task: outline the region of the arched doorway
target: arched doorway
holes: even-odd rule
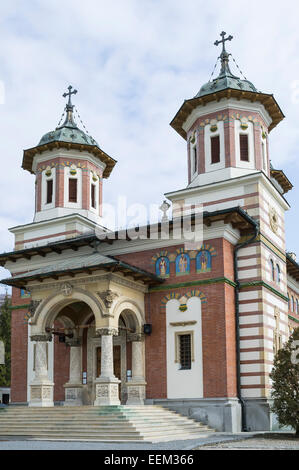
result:
[[[89,405],[115,404],[133,402],[143,403],[145,390],[144,373],[144,344],[141,332],[141,320],[137,316],[135,311],[136,307],[132,304],[132,309],[127,301],[117,307],[110,326],[99,327],[99,322],[90,305],[83,300],[76,298],[64,298],[50,309],[40,318],[36,317],[35,328],[40,333],[31,337],[34,349],[34,355],[30,386],[30,393],[29,402],[30,406],[53,406],[54,403],[74,406]],[[49,349],[51,349],[52,361],[49,361]],[[107,324],[104,318],[102,324]]]

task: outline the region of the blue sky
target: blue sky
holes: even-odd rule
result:
[[[34,209],[34,177],[21,169],[22,151],[37,144],[43,134],[56,127],[64,108],[63,92],[70,83],[79,90],[74,101],[87,128],[103,149],[119,161],[110,178],[104,185],[104,201],[114,203],[118,195],[126,195],[129,203],[161,203],[164,193],[185,187],[187,180],[185,141],[168,125],[185,99],[193,97],[210,76],[219,53],[214,43],[222,29],[235,37],[228,47],[244,74],[261,91],[274,94],[286,117],[270,134],[271,159],[274,166],[285,171],[295,187],[286,197],[292,207],[286,216],[287,230],[287,250],[299,252],[299,244],[297,235],[299,212],[299,161],[297,155],[299,144],[298,118],[299,102],[299,40],[298,25],[299,7],[297,2],[286,0],[283,4],[284,14],[278,2],[253,0],[246,4],[246,15],[243,2],[233,0],[209,2],[198,0],[113,0],[57,1],[33,0],[25,1],[12,0],[1,5],[0,32],[0,80],[5,90],[4,104],[0,104],[1,130],[0,155],[2,167],[0,189],[0,251],[10,251],[14,244],[7,228],[32,221]],[[0,277],[7,277],[7,272],[1,270]]]

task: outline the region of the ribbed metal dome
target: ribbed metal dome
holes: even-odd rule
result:
[[[62,127],[57,128],[53,131],[46,133],[41,139],[38,145],[42,145],[50,142],[59,141],[75,143],[83,144],[88,145],[98,145],[98,143],[90,136],[81,130],[77,127],[62,126]]]
[[[241,79],[233,74],[230,69],[229,64],[229,56],[232,55],[228,53],[225,48],[225,41],[230,40],[234,37],[230,36],[228,38],[224,39],[226,33],[222,31],[221,35],[223,40],[214,42],[216,46],[222,43],[223,48],[220,56],[221,62],[221,69],[218,77],[213,80],[208,82],[201,87],[195,98],[227,89],[233,89],[245,91],[255,92],[259,92],[256,88],[251,82],[246,79]]]
[[[196,98],[212,93],[214,93],[228,88],[240,90],[244,91],[259,92],[253,84],[253,83],[247,80],[242,80],[238,77],[232,76],[224,76],[222,77],[220,76],[215,79],[203,85],[198,92],[195,97]]]
[[[71,102],[71,95],[77,93],[77,89],[72,91],[72,86],[68,86],[69,93],[64,93],[62,97],[69,97],[69,99],[65,109],[66,113],[66,117],[64,122],[62,126],[58,127],[54,130],[47,133],[42,137],[38,145],[43,145],[55,141],[75,143],[89,145],[94,145],[98,146],[98,143],[89,135],[80,129],[78,127],[74,119],[73,112],[74,107]]]

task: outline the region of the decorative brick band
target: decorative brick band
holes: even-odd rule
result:
[[[263,281],[250,281],[252,282],[248,282],[241,284],[240,285],[240,289],[242,289],[248,287],[254,287],[259,286],[264,287],[271,291],[273,293],[281,298],[287,302],[288,302],[288,297],[278,291],[265,282]]]
[[[183,294],[179,293],[172,292],[168,294],[161,299],[161,308],[165,310],[167,302],[173,299],[180,301],[183,297],[185,301],[185,299],[189,299],[192,297],[199,297],[202,303],[207,303],[207,299],[205,295],[201,291],[197,290],[193,290]]]
[[[223,277],[224,278],[215,278],[203,280],[199,280],[186,282],[184,283],[170,284],[163,286],[159,286],[150,288],[149,291],[150,292],[162,291],[187,287],[193,287],[201,285],[206,285],[220,283],[225,283],[233,287],[236,287],[236,283],[227,278]]]

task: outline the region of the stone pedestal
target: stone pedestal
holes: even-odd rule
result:
[[[132,343],[132,380],[126,383],[127,389],[127,405],[143,405],[144,403],[146,391],[146,383],[144,377],[144,365],[143,346],[144,346],[141,335],[136,335]]]
[[[47,335],[39,335],[37,336],[32,336],[31,339],[32,341],[36,341],[35,360],[35,377],[30,386],[30,398],[29,407],[50,407],[54,406],[53,396],[54,384],[53,382],[49,380],[48,374],[47,361],[47,342],[53,339]]]
[[[131,381],[126,383],[127,389],[127,400],[126,404],[129,405],[144,405],[146,389],[146,384],[147,383],[143,382],[144,383]]]
[[[77,339],[73,342],[69,342],[70,350],[70,364],[69,381],[64,385],[65,391],[65,399],[64,406],[80,406],[83,404],[82,399],[82,390],[83,388],[81,374],[82,351],[81,344]]]
[[[68,383],[64,385],[65,391],[65,399],[64,406],[82,406],[83,402],[82,399],[83,385],[81,384],[72,384]]]
[[[114,376],[113,359],[113,336],[118,334],[118,330],[111,328],[104,328],[96,332],[101,335],[101,375],[95,381],[95,399],[94,406],[109,405],[120,405],[119,392],[119,388],[120,380]]]
[[[112,377],[108,380],[104,380],[100,378],[96,379],[95,384],[95,396],[96,396],[94,404],[95,406],[108,405],[120,405],[119,392],[119,386],[120,380]]]

